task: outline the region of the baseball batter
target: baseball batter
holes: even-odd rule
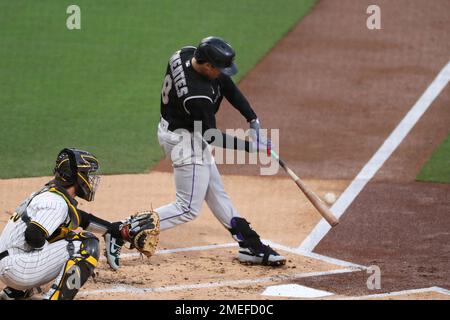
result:
[[[92,276],[100,255],[98,238],[92,232],[104,234],[107,246],[106,253],[108,261],[116,261],[120,252],[114,249],[115,242],[128,240],[121,235],[120,228],[131,221],[110,223],[84,211],[77,209],[76,196],[89,201],[93,201],[99,177],[95,174],[99,167],[97,159],[90,152],[66,148],[59,153],[54,170],[55,178],[29,197],[19,206],[6,225],[0,237],[0,281],[7,285],[0,294],[0,299],[26,299],[31,297],[36,287],[55,281],[44,297],[53,300],[66,300],[73,299],[83,284]],[[84,231],[79,233],[73,231],[80,227],[91,232]],[[136,229],[132,232],[140,231]]]
[[[244,149],[249,152],[270,148],[270,142],[259,135],[260,125],[257,116],[244,96],[230,77],[238,71],[234,62],[235,52],[231,46],[221,38],[209,37],[202,40],[198,47],[185,47],[173,54],[169,60],[162,88],[160,105],[161,117],[157,132],[160,145],[172,162],[176,188],[176,201],[156,209],[160,216],[161,230],[168,229],[195,219],[199,214],[203,201],[207,203],[214,215],[239,243],[238,259],[245,263],[269,265],[282,265],[287,260],[261,241],[258,234],[250,228],[249,224],[238,212],[224,189],[221,177],[207,144],[212,144],[225,148]],[[217,129],[215,116],[224,97],[244,116],[256,134],[256,139],[251,142],[240,140],[222,133]],[[222,139],[207,138],[205,132],[218,131]],[[193,130],[201,124],[201,131]]]

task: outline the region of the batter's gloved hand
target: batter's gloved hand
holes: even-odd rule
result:
[[[152,210],[146,211],[139,212],[129,218],[121,225],[120,230],[123,239],[131,243],[131,247],[136,249],[140,252],[148,257],[152,256],[155,252],[159,241],[160,227],[160,221],[158,213]]]
[[[262,135],[261,125],[259,119],[255,119],[251,121],[250,122],[250,136],[251,140],[249,153],[250,152],[257,152],[262,151],[266,152],[269,157],[271,153],[271,140],[267,138],[263,133]]]

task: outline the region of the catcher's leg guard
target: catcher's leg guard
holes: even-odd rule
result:
[[[60,274],[56,279],[49,292],[47,293],[46,298],[52,300],[71,300],[74,298],[78,291],[93,274],[99,258],[99,240],[94,234],[87,232],[82,232],[78,234],[72,232],[65,238],[68,242],[68,248],[70,256],[71,257],[64,266]],[[80,250],[76,250],[78,246]]]
[[[235,240],[238,241],[240,247],[239,252],[237,257],[239,261],[243,263],[267,265],[275,266],[284,265],[286,262],[286,258],[280,255],[269,246],[262,243],[258,234],[251,228],[249,223],[245,219],[238,217],[231,218],[231,229],[229,230]]]

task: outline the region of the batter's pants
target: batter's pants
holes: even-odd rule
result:
[[[227,229],[231,229],[230,222],[233,217],[240,217],[232,203],[224,188],[221,177],[208,146],[205,148],[205,143],[202,138],[186,131],[183,133],[176,133],[168,130],[168,123],[162,117],[158,127],[158,140],[166,155],[171,159],[173,168],[176,190],[176,201],[170,204],[154,209],[159,213],[161,221],[161,230],[168,229],[195,219],[199,214],[204,200],[215,216]]]

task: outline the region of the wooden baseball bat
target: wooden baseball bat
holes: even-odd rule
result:
[[[288,174],[294,181],[300,189],[305,195],[317,210],[322,216],[332,227],[336,226],[339,222],[337,218],[333,214],[326,204],[311,190],[307,186],[286,164],[279,156],[274,150],[270,150],[270,155],[278,161],[281,166]]]

